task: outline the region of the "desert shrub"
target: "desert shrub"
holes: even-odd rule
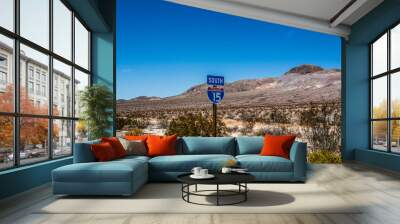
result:
[[[132,135],[134,136],[143,135],[143,130],[139,128],[134,128],[130,130],[125,133],[125,135]]]
[[[170,121],[166,133],[168,135],[175,134],[179,136],[213,136],[214,132],[213,127],[213,121],[212,117],[208,116],[204,116],[200,113],[195,114],[191,113],[187,113],[189,114],[182,115],[175,118]],[[224,123],[223,123],[221,119],[217,119],[217,136],[222,136],[226,134],[226,127]]]
[[[275,123],[286,124],[290,123],[290,120],[285,113],[285,111],[281,109],[273,108],[272,108],[269,114],[266,119],[266,123]]]
[[[337,151],[327,150],[313,150],[308,152],[308,162],[311,163],[340,163],[342,162],[341,155],[340,151],[336,150]]]
[[[304,136],[311,145],[315,149],[327,150],[336,151],[340,149],[341,137],[341,132],[340,121],[341,117],[340,112],[337,108],[327,103],[319,107],[311,107],[308,109],[301,112],[300,117],[300,124],[305,127]]]
[[[125,126],[128,124],[128,119],[126,118],[121,117],[117,117],[116,120],[116,129],[118,130],[122,130],[124,127]]]
[[[286,135],[291,134],[287,128],[283,126],[281,127],[277,127],[266,129],[264,131],[264,136],[265,134],[274,135]]]

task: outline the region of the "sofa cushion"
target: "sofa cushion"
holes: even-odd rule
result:
[[[143,172],[143,175],[147,175],[147,164],[145,161],[138,159],[124,159],[120,160],[116,160],[107,162],[102,162],[80,163],[72,164],[57,168],[52,173],[53,177],[53,181],[62,182],[128,182],[132,181],[133,173]]]
[[[264,144],[262,149],[260,155],[265,156],[278,156],[290,159],[290,151],[291,147],[295,140],[296,136],[292,135],[285,135],[275,136],[266,134],[264,138]]]
[[[169,136],[149,136],[146,141],[148,149],[148,156],[154,157],[154,156],[175,155],[176,153],[177,135],[173,135]]]
[[[239,155],[235,157],[238,161],[241,168],[247,168],[249,172],[292,172],[293,170],[293,164],[291,160],[286,159],[282,157],[274,156],[270,156],[250,155]]]
[[[235,142],[233,137],[183,137],[180,142],[181,148],[181,153],[189,155],[210,154],[216,154],[235,155]]]
[[[258,154],[260,153],[264,143],[264,138],[261,136],[238,136],[240,137],[236,137],[237,146],[236,149],[236,155],[251,154]]]
[[[113,160],[117,158],[118,158],[114,149],[113,150],[113,146],[108,142],[104,142],[97,144],[93,144],[91,145],[91,149],[96,159],[96,161],[100,161],[101,162]]]
[[[127,155],[126,151],[121,143],[117,137],[105,137],[101,138],[102,143],[105,142],[109,143],[112,147],[114,151],[117,158],[121,158],[126,156]]]
[[[163,156],[155,157],[149,160],[149,170],[154,172],[155,171],[172,172],[170,171],[179,172],[190,172],[193,167],[202,167],[214,172],[218,171],[226,164],[229,159],[236,159],[230,155],[218,155],[212,154],[214,155],[185,155]]]
[[[123,138],[119,138],[120,141],[126,151],[126,154],[129,155],[138,155],[143,156],[147,155],[147,150],[145,142],[144,142],[140,140],[127,140]]]

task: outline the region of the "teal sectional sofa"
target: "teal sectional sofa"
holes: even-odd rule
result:
[[[52,171],[53,194],[82,195],[132,195],[142,186],[149,181],[155,182],[170,181],[176,181],[176,177],[181,174],[190,172],[193,167],[199,166],[208,169],[212,172],[217,172],[230,160],[236,160],[241,167],[246,169],[256,177],[256,181],[263,182],[304,182],[306,178],[306,161],[307,147],[305,143],[295,142],[292,146],[290,153],[290,159],[272,156],[258,156],[263,145],[263,137],[182,137],[177,140],[177,155],[152,157],[140,156],[128,156],[121,159],[105,162],[96,162],[91,150],[91,144],[98,143],[97,141],[75,144],[74,163],[66,166],[60,167]]]

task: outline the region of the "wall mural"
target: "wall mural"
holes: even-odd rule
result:
[[[130,47],[118,48],[117,55],[117,134],[121,136],[126,134],[135,135],[149,134],[162,135],[176,134],[180,136],[214,136],[213,115],[213,107],[208,95],[207,75],[221,75],[225,77],[223,100],[217,106],[217,136],[262,136],[266,134],[295,134],[299,141],[307,142],[310,153],[308,158],[312,162],[340,162],[341,128],[341,50],[340,38],[332,36],[208,11],[164,2],[151,2],[149,3],[128,3],[120,9],[118,17],[125,18],[123,22],[117,22],[121,29],[117,37],[117,44]],[[128,19],[133,10],[139,10],[142,18],[139,22]],[[156,20],[150,19],[151,15],[158,12],[162,15]],[[128,31],[125,26],[128,20],[130,24]]]

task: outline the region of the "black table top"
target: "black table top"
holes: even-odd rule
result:
[[[178,175],[177,180],[183,183],[190,184],[227,184],[246,183],[251,182],[255,180],[255,178],[253,175],[246,173],[248,174],[238,173],[230,173],[226,174],[218,173],[212,173],[215,177],[211,179],[194,179],[189,176],[193,173],[190,173],[186,174]]]

